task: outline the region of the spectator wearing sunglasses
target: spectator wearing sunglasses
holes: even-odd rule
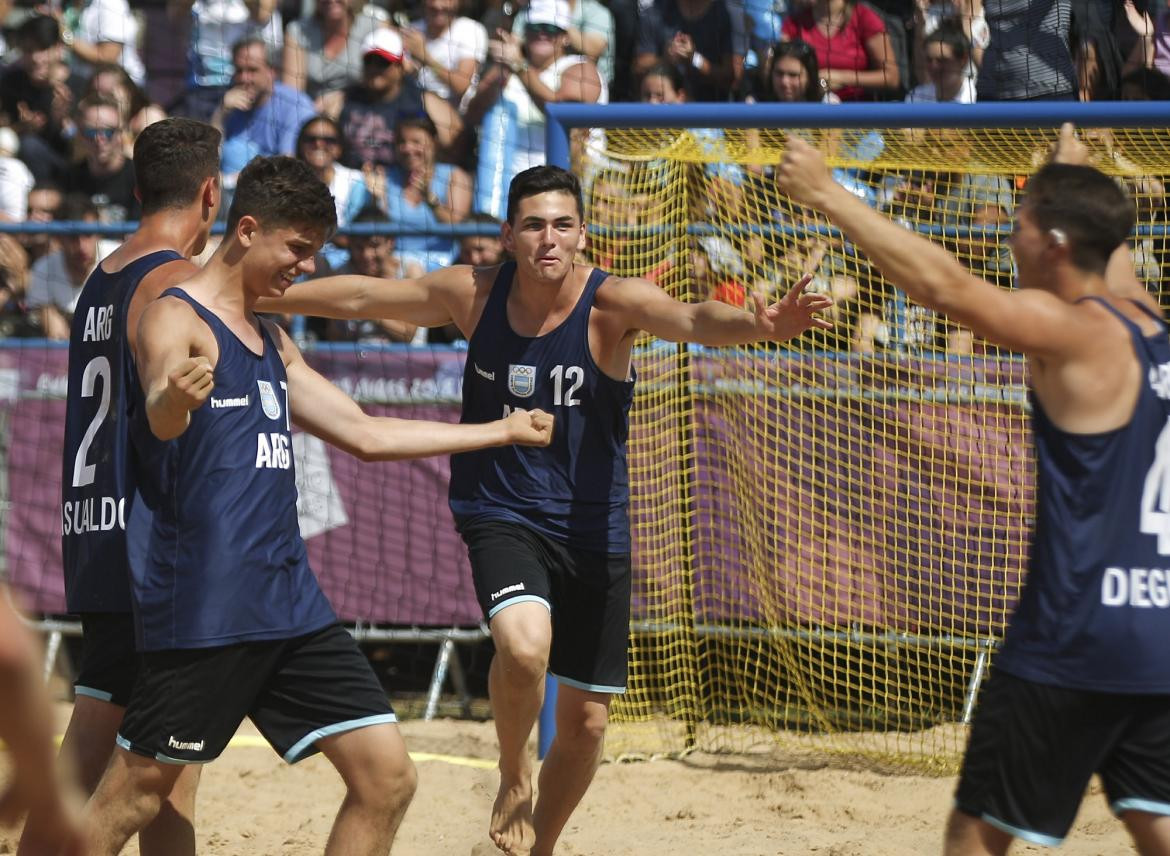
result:
[[[615,25],[612,13],[599,0],[568,0],[569,15],[566,33],[571,51],[589,58],[596,64],[599,73],[604,81],[611,83],[614,76]],[[513,23],[513,33],[522,38],[529,19],[527,7],[518,10]]]
[[[79,104],[75,120],[77,124],[79,147],[84,157],[68,169],[65,179],[65,186],[68,191],[84,195],[97,209],[101,222],[114,223],[139,219],[140,205],[135,196],[135,175],[132,161],[126,155],[126,129],[119,103],[110,96],[95,94],[85,97]]]
[[[326,115],[320,113],[305,123],[298,136],[295,157],[307,163],[328,188],[335,202],[338,228],[343,229],[354,221],[355,216],[374,201],[362,171],[344,166],[336,161],[342,152],[342,133],[338,123]],[[323,246],[321,254],[331,269],[345,264],[349,256],[342,239],[337,243],[330,241]]]

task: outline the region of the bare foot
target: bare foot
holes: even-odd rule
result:
[[[528,856],[535,843],[535,832],[533,823],[531,778],[525,775],[522,779],[506,782],[502,777],[499,791],[493,808],[489,834],[498,849],[509,856]]]

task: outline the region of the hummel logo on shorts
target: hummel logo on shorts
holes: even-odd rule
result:
[[[505,595],[517,591],[522,591],[526,588],[523,583],[517,583],[503,588],[495,592],[490,595],[491,600],[496,600]]]

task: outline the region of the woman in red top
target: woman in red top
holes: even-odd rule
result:
[[[782,32],[786,40],[802,39],[814,47],[825,89],[834,92],[844,101],[870,100],[883,94],[893,95],[900,85],[898,64],[883,20],[873,9],[863,3],[855,3],[848,0],[798,0],[793,12],[783,23]]]

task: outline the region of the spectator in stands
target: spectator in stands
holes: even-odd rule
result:
[[[396,164],[377,175],[376,197],[393,225],[429,229],[440,232],[445,224],[461,223],[471,213],[472,189],[470,176],[459,167],[436,161],[436,130],[430,119],[423,116],[401,118],[395,128]],[[420,264],[426,272],[450,264],[456,251],[455,240],[439,235],[402,235],[397,242],[398,253],[405,259]]]
[[[57,219],[64,199],[64,193],[59,185],[49,182],[37,182],[28,193],[27,202],[27,223],[48,223]],[[52,247],[52,240],[48,234],[43,233],[22,233],[18,239],[27,254],[30,265],[48,253]]]
[[[490,62],[483,73],[465,114],[467,125],[480,127],[476,209],[500,216],[509,183],[519,172],[545,162],[545,125],[544,104],[560,102],[608,103],[608,91],[594,64],[583,56],[567,53],[570,11],[565,0],[533,0],[529,8],[523,43],[510,31],[499,30],[489,45]]]
[[[983,0],[915,0],[913,25],[915,74],[918,81],[923,82],[928,79],[924,48],[925,40],[944,23],[957,24],[962,30],[970,46],[970,61],[966,72],[973,84],[977,80],[978,70],[990,39],[990,34],[983,8]]]
[[[597,0],[568,0],[569,10],[569,25],[566,30],[569,52],[579,54],[588,58],[595,64],[602,80],[608,85],[614,77],[614,56],[615,34],[614,18],[610,11]],[[511,31],[519,38],[523,38],[528,21],[528,10],[525,6],[516,13]]]
[[[375,30],[385,26],[385,21],[375,14],[376,7],[366,5],[363,0],[316,0],[313,14],[290,23],[286,31],[282,60],[282,80],[288,86],[304,92],[313,100],[318,112],[334,118],[340,115],[345,89],[361,80],[363,43]]]
[[[743,74],[747,43],[742,6],[730,0],[659,0],[643,9],[639,24],[635,72],[641,74],[659,61],[677,66],[685,77],[688,99],[692,101],[727,101],[732,93],[738,90]]]
[[[26,302],[29,267],[28,257],[21,243],[11,235],[0,233],[0,338],[6,338],[39,335],[39,328],[28,315]]]
[[[1078,77],[1070,48],[1070,33],[1072,14],[1071,0],[998,0],[984,9],[991,37],[978,75],[977,90],[979,101],[1029,100],[1077,100]]]
[[[257,156],[294,155],[296,138],[304,124],[315,115],[313,104],[306,95],[279,82],[270,61],[267,42],[257,37],[248,37],[234,46],[232,54],[235,71],[232,88],[225,93],[220,108],[213,114],[211,123],[222,130],[224,137],[222,151],[223,182],[226,189],[234,188],[235,178],[247,163]]]
[[[95,67],[82,98],[92,95],[103,95],[114,99],[118,105],[123,124],[129,130],[128,155],[132,149],[133,141],[146,126],[167,117],[161,107],[150,100],[143,89],[134,83],[122,67],[114,64],[103,64]]]
[[[422,89],[433,93],[458,109],[480,66],[486,60],[488,38],[485,27],[477,21],[458,15],[459,0],[424,0],[422,17],[400,31],[409,60],[417,67],[417,80]]]
[[[169,112],[207,122],[220,105],[224,94],[232,84],[233,73],[232,54],[233,46],[248,38],[260,38],[268,47],[270,56],[279,56],[283,43],[283,27],[281,15],[276,10],[276,0],[168,0],[168,10],[172,19],[178,24],[186,17],[190,22],[187,90]]]
[[[485,267],[497,265],[506,260],[507,256],[499,235],[500,220],[490,215],[481,213],[472,213],[465,223],[494,227],[495,233],[464,236],[459,241],[459,251],[454,263],[476,267]],[[448,324],[441,327],[429,328],[427,334],[427,344],[452,344],[466,341],[464,335],[455,324]]]
[[[336,161],[342,151],[342,136],[339,124],[327,115],[318,115],[306,122],[297,139],[296,156],[310,165],[323,183],[328,186],[336,204],[338,228],[343,228],[353,221],[356,215],[374,200],[367,186],[366,178],[362,171],[343,166]],[[348,253],[337,243],[330,241],[323,246],[321,253],[328,265],[334,268],[342,266],[348,258]]]
[[[138,24],[126,0],[86,0],[81,8],[76,29],[63,31],[62,35],[64,42],[71,50],[76,69],[85,77],[90,76],[97,65],[107,63],[120,65],[137,85],[145,84],[145,68],[137,51]]]
[[[975,83],[969,74],[971,48],[966,36],[957,22],[943,22],[925,39],[923,45],[924,64],[929,78],[908,93],[905,100],[909,102],[927,102],[974,103],[976,99]]]
[[[20,57],[0,74],[0,108],[6,116],[8,126],[17,132],[20,142],[19,157],[30,169],[37,181],[57,180],[65,170],[69,153],[69,144],[61,117],[71,99],[69,93],[55,86],[52,78],[53,66],[60,52],[60,30],[56,19],[45,15],[32,15],[21,24],[14,38]]]
[[[357,275],[385,279],[411,278],[423,275],[423,269],[416,263],[410,262],[395,254],[395,238],[389,235],[350,235],[349,239],[350,249],[349,261],[338,269],[328,271],[329,275]],[[426,340],[426,329],[398,320],[381,319],[377,320],[328,320],[325,337],[329,341],[347,341],[365,343],[403,343],[424,344]],[[385,223],[385,216],[375,208],[367,207],[352,220],[354,224]]]
[[[756,79],[752,95],[744,100],[750,102],[811,102],[840,103],[840,98],[824,86],[826,82],[821,76],[816,53],[813,47],[799,38],[772,45]]]
[[[118,103],[108,96],[94,95],[83,100],[79,106],[77,119],[78,133],[84,158],[70,167],[65,177],[65,185],[71,191],[85,194],[99,211],[102,222],[111,223],[138,219],[142,210],[135,193],[135,175],[132,160],[126,156],[126,143],[127,133]]]
[[[431,92],[422,90],[416,78],[404,68],[404,43],[395,29],[379,29],[368,35],[362,47],[362,80],[346,90],[340,120],[345,140],[342,163],[353,168],[391,167],[396,161],[394,129],[401,118],[428,116],[435,125],[438,144],[445,151],[451,146],[462,128],[462,120],[450,103]]]
[[[98,236],[94,234],[71,234],[58,237],[60,249],[52,252],[35,262],[31,269],[27,298],[28,310],[38,316],[43,335],[48,339],[63,340],[68,338],[73,311],[85,281],[98,261]],[[61,218],[67,220],[98,223],[100,213],[90,200],[82,194],[69,194],[62,205]]]
[[[28,212],[28,196],[35,183],[32,174],[24,163],[16,156],[20,146],[19,139],[12,129],[0,126],[0,221],[15,222],[25,222]]]
[[[895,95],[902,84],[896,55],[884,21],[870,6],[850,0],[800,0],[782,26],[786,40],[801,39],[813,46],[816,53],[824,89],[836,93],[842,101],[868,100]]]

